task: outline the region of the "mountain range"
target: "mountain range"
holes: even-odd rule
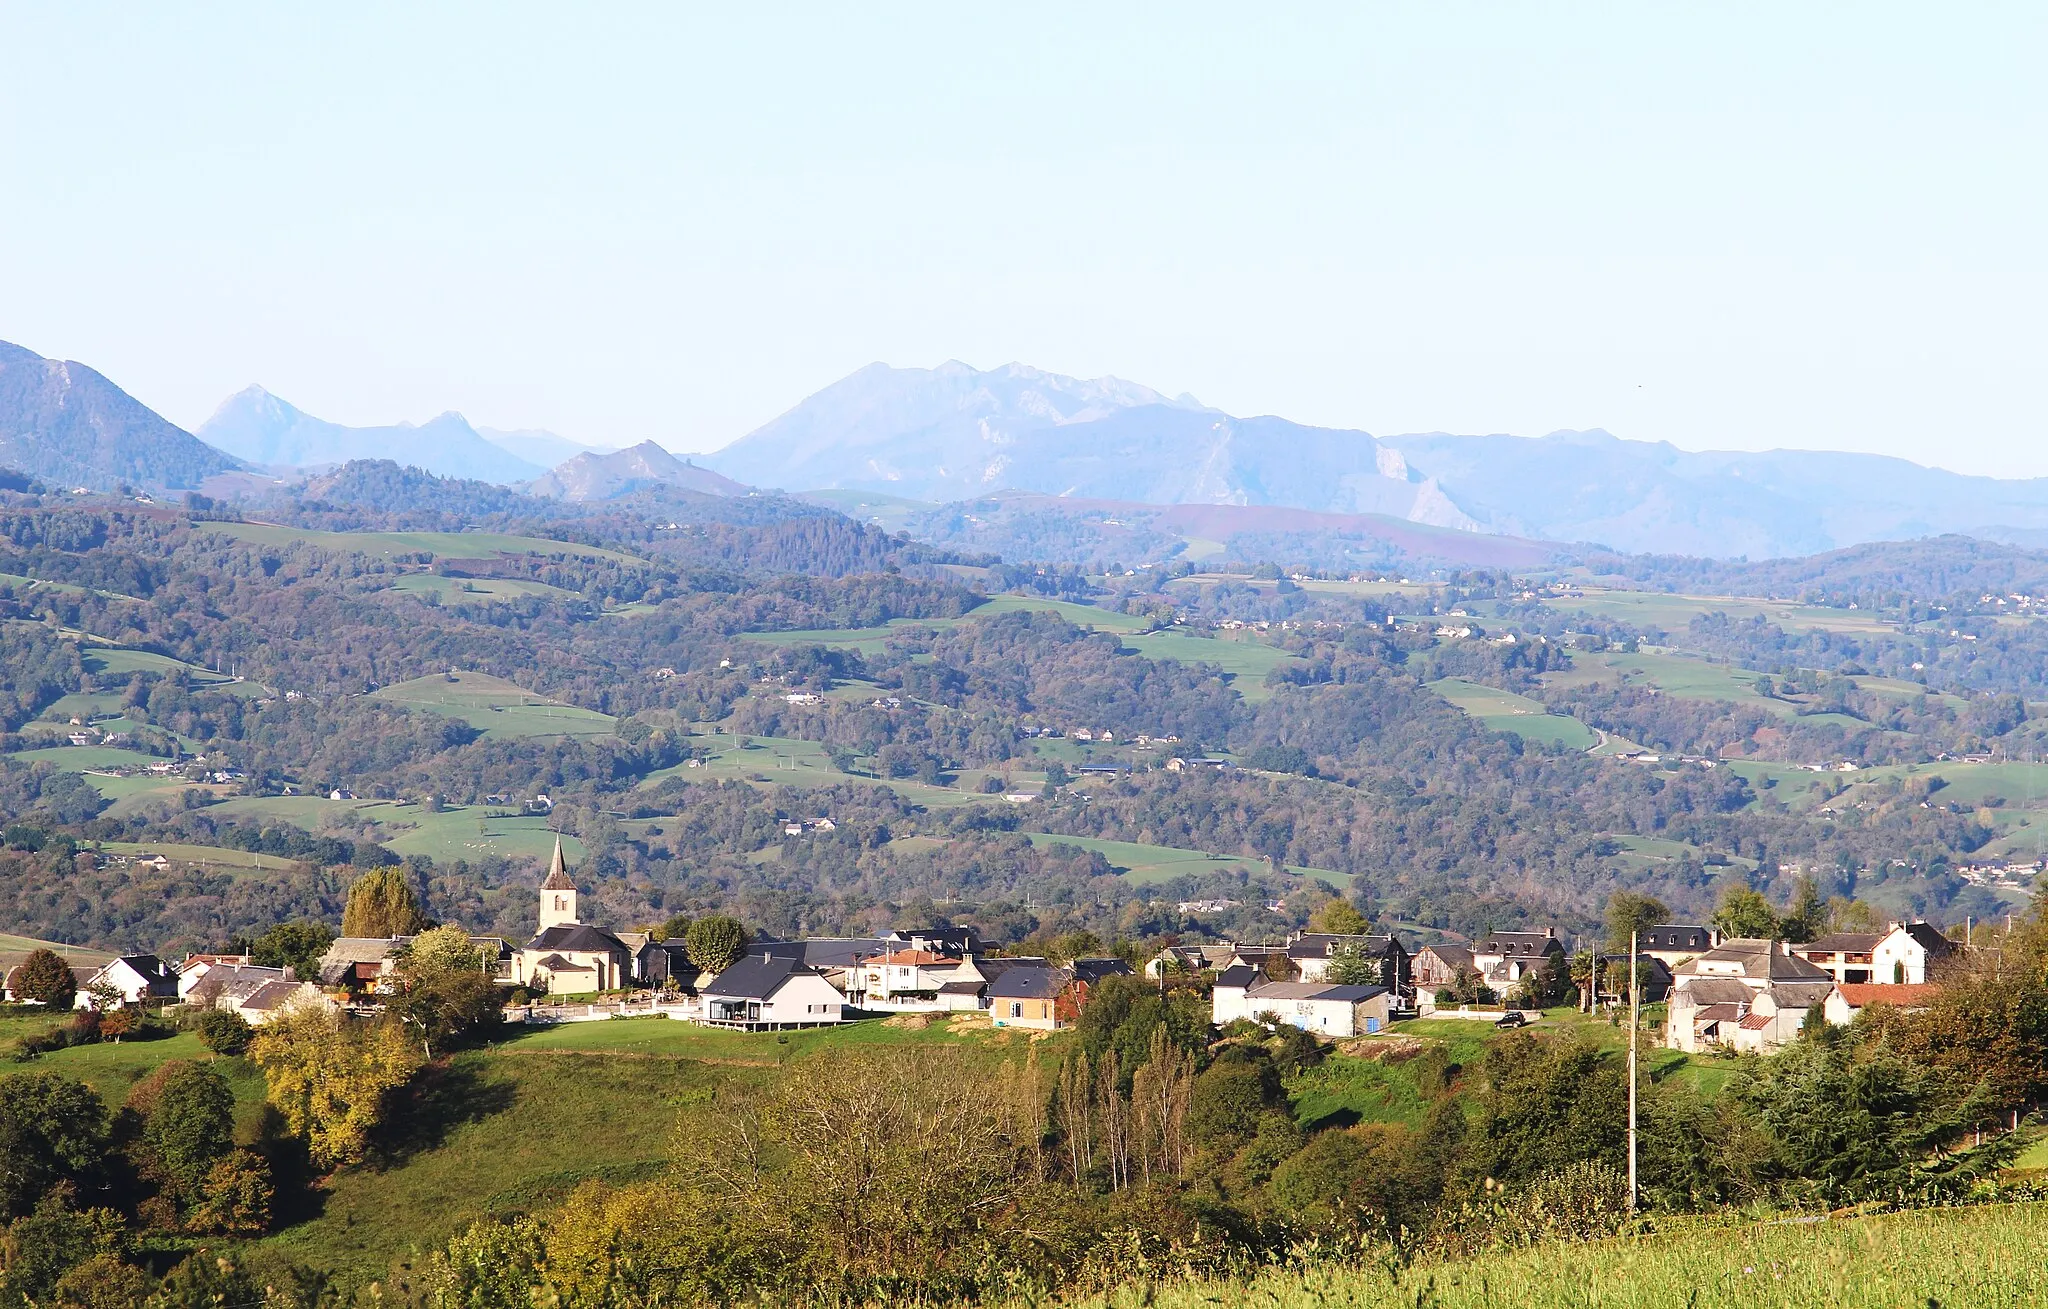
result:
[[[404,423],[380,427],[347,427],[310,416],[257,385],[230,396],[196,432],[201,440],[250,464],[278,468],[324,468],[359,459],[390,459],[444,476],[507,484],[527,482],[545,473],[545,466],[528,461],[486,438],[457,413],[447,411],[423,424]]]
[[[953,361],[934,369],[862,368],[704,461],[738,480],[797,491],[867,491],[935,503],[965,500],[1003,490],[1157,505],[1200,504],[1273,505],[1344,515],[1385,515],[1427,525],[1564,542],[1590,542],[1629,552],[1760,558],[1802,555],[1869,541],[1958,533],[2018,542],[2048,531],[2048,479],[2012,480],[1965,476],[1884,456],[1814,451],[1686,452],[1666,444],[1624,440],[1598,430],[1537,437],[1428,434],[1376,437],[1364,431],[1308,427],[1275,417],[1240,418],[1121,379],[1077,380],[1014,364],[986,372]]]
[[[1279,504],[1345,514],[1378,513],[1446,527],[1477,527],[1435,485],[1366,433],[1308,427],[1272,417],[1242,419],[1120,379],[1076,380],[1017,364],[984,372],[955,361],[927,370],[870,365],[820,392],[794,409],[706,459],[709,465],[742,482],[799,491],[863,488],[931,502],[957,501],[1003,489],[1139,503]]]
[[[892,500],[904,515],[1016,493],[1000,510],[1003,521],[1047,525],[1060,516],[1046,499],[1074,501],[1070,522],[1127,521],[1143,506],[1271,506],[1345,518],[1347,526],[1264,523],[1254,533],[1272,542],[1333,532],[1369,546],[1389,529],[1358,526],[1364,519],[1548,542],[1596,544],[1627,552],[1758,559],[1800,556],[1867,542],[1956,533],[2029,546],[2048,541],[2048,481],[1967,476],[1882,456],[1817,451],[1692,452],[1590,430],[1541,436],[1391,435],[1307,426],[1274,416],[1243,417],[1114,377],[1080,380],[1015,363],[984,372],[957,361],[926,369],[869,365],[712,455],[685,462],[650,441],[618,452],[582,445],[547,431],[478,429],[454,412],[420,423],[354,429],[310,416],[258,386],[229,397],[194,436],[168,422],[92,368],[0,342],[0,463],[58,486],[170,490],[261,481],[250,470],[316,470],[362,459],[388,459],[444,476],[480,480],[566,500],[605,499],[657,484],[728,496],[755,486]]]

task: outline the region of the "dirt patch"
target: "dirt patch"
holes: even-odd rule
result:
[[[937,1015],[926,1013],[903,1013],[881,1020],[881,1027],[920,1031],[928,1029],[936,1019]]]

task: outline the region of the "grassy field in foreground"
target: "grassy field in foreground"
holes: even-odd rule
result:
[[[1429,684],[1431,689],[1489,730],[1514,734],[1525,739],[1583,749],[1593,747],[1598,739],[1592,729],[1573,717],[1550,714],[1544,704],[1518,694],[1456,678],[1446,678]]]
[[[2034,1203],[1773,1225],[1686,1222],[1658,1234],[1575,1245],[1550,1245],[1456,1261],[1424,1262],[1399,1270],[1332,1266],[1270,1273],[1242,1281],[1151,1284],[1079,1302],[1091,1309],[1120,1309],[1141,1304],[1163,1309],[1195,1309],[1222,1304],[1298,1309],[1350,1306],[1360,1309],[1496,1309],[1505,1302],[1524,1309],[1917,1309],[2016,1309],[2048,1302],[2048,1261],[2040,1253],[2048,1234],[2048,1204]]]

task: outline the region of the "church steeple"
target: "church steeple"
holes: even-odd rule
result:
[[[560,833],[557,832],[548,874],[540,889],[539,929],[545,931],[552,926],[577,923],[577,886],[567,872]]]

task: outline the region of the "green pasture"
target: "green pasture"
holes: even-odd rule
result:
[[[302,543],[319,548],[378,556],[427,553],[439,558],[482,558],[501,555],[573,555],[633,564],[645,562],[630,555],[572,542],[491,532],[333,532],[253,522],[210,522],[194,524],[195,531],[221,534],[254,544],[280,546]]]
[[[1822,631],[1852,633],[1882,633],[1893,629],[1873,615],[1857,610],[1837,609],[1761,599],[1609,589],[1588,586],[1581,598],[1543,597],[1543,604],[1557,611],[1582,613],[1628,623],[1639,628],[1658,628],[1681,635],[1694,618],[1722,612],[1732,619],[1762,618],[1790,631]]]
[[[1591,749],[1600,739],[1593,730],[1574,718],[1551,714],[1542,703],[1518,694],[1453,677],[1429,683],[1430,688],[1490,731],[1510,733],[1529,740],[1581,749]]]
[[[378,689],[372,698],[459,718],[495,738],[552,736],[610,736],[615,730],[614,720],[608,715],[558,702],[490,674],[468,671],[447,674],[434,674]]]
[[[78,963],[104,963],[115,957],[112,953],[90,948],[17,935],[0,933],[0,955],[28,953],[41,948],[48,948]],[[0,1039],[15,1034],[0,1025]],[[40,1015],[41,1010],[24,1011]]]
[[[369,838],[401,854],[423,855],[439,860],[472,859],[493,855],[509,858],[545,858],[551,853],[555,834],[546,815],[510,814],[506,808],[479,805],[447,807],[437,814],[420,805],[368,799],[337,801],[318,796],[238,797],[209,808],[209,814],[291,825],[316,834],[334,831],[337,824],[351,831],[368,824]],[[575,836],[563,836],[565,854],[573,861],[583,858],[583,848]]]
[[[1268,870],[1264,860],[1249,855],[1226,856],[1155,845],[1040,832],[1024,833],[1035,847],[1042,848],[1063,844],[1100,854],[1122,876],[1137,884],[1161,883],[1185,875],[1197,876],[1218,872],[1244,872],[1255,874]],[[1325,881],[1342,891],[1350,883],[1350,875],[1331,870],[1289,865],[1285,871],[1300,876]]]
[[[81,651],[81,663],[85,670],[97,676],[121,676],[139,672],[161,675],[182,671],[189,677],[195,688],[216,689],[216,685],[233,683],[235,679],[201,667],[152,652],[115,646],[102,646]]]
[[[227,848],[192,844],[108,841],[97,843],[96,848],[105,853],[135,856],[160,855],[168,859],[210,869],[222,869],[244,873],[264,873],[288,871],[296,866],[295,861],[277,856]]]
[[[80,772],[96,769],[142,768],[162,760],[157,757],[132,750],[107,746],[67,746],[42,746],[11,753],[8,758],[24,764],[48,763],[59,771]]]
[[[53,592],[69,596],[99,595],[107,599],[136,603],[144,603],[139,598],[122,593],[81,586],[75,584],[39,579],[22,575],[0,572],[0,587],[31,595],[40,591]]]
[[[393,582],[388,590],[397,594],[419,596],[434,595],[445,605],[499,602],[531,597],[559,599],[578,599],[578,593],[531,580],[491,578],[460,578],[421,573],[406,575]]]
[[[1220,633],[1211,638],[1174,627],[1122,637],[1122,646],[1152,659],[1171,659],[1184,663],[1207,663],[1219,666],[1246,701],[1257,703],[1269,697],[1271,693],[1264,680],[1271,671],[1290,663],[1302,662],[1298,657],[1241,632]]]

